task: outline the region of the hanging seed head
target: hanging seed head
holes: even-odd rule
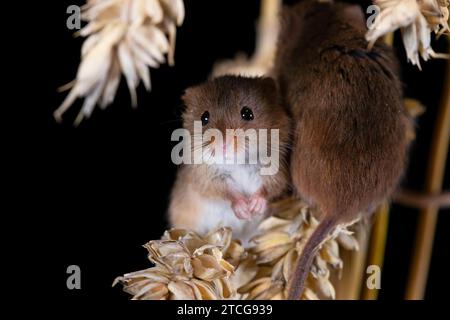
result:
[[[142,80],[147,90],[151,90],[150,74],[149,67],[157,68],[166,61],[167,55],[169,65],[174,65],[174,55],[176,31],[176,27],[181,25],[184,19],[184,5],[182,0],[88,0],[82,11],[82,17],[88,24],[76,34],[87,37],[82,47],[82,59],[75,80],[68,88],[72,87],[70,92],[59,108],[55,111],[54,115],[57,120],[61,120],[62,115],[67,111],[77,98],[84,98],[84,103],[75,122],[77,124],[84,118],[88,118],[97,104],[102,108],[106,108],[113,101],[123,73],[131,96],[132,105],[137,106],[136,88]]]
[[[377,39],[386,34],[394,31],[400,28],[404,45],[407,55],[408,61],[417,66],[421,69],[419,55],[426,61],[431,58],[450,58],[449,54],[441,54],[435,53],[431,47],[431,33],[434,32],[439,36],[450,31],[448,22],[450,1],[446,0],[376,0],[375,4],[379,5],[381,11],[376,18],[374,23],[366,35],[366,39],[369,43],[369,48],[373,45]]]

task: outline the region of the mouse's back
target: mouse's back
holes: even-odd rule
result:
[[[294,118],[296,130],[291,165],[292,179],[298,192],[319,206],[326,213],[342,209],[341,216],[353,216],[357,211],[364,210],[386,197],[397,184],[404,168],[408,143],[406,130],[410,123],[402,104],[401,84],[397,74],[397,61],[390,48],[378,42],[371,51],[367,50],[367,43],[364,38],[364,20],[359,7],[342,4],[319,4],[314,1],[306,1],[288,9],[287,20],[281,33],[283,37],[290,37],[290,44],[284,48],[280,47],[276,70],[281,89]]]

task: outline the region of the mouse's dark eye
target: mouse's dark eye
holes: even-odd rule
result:
[[[241,110],[241,118],[246,121],[250,121],[254,119],[254,115],[251,109],[250,108],[245,106]]]
[[[210,115],[208,111],[206,111],[202,114],[201,118],[202,124],[204,127],[207,123],[208,124],[210,117]]]

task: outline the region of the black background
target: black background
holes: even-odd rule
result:
[[[28,39],[33,45],[29,49],[34,59],[27,61],[39,69],[26,80],[36,84],[36,96],[23,89],[16,97],[23,113],[20,133],[28,144],[18,147],[26,154],[21,160],[24,175],[18,178],[20,193],[30,195],[22,198],[13,209],[21,220],[25,211],[30,214],[22,223],[31,225],[37,236],[23,236],[29,245],[22,248],[21,254],[28,256],[30,245],[37,249],[38,262],[45,275],[38,278],[42,286],[50,286],[56,298],[99,300],[125,300],[129,297],[118,288],[110,288],[114,277],[150,266],[143,245],[150,240],[159,238],[167,226],[165,211],[176,168],[170,160],[172,130],[180,126],[181,102],[179,98],[185,88],[206,79],[215,61],[233,57],[239,51],[251,53],[254,47],[255,28],[259,10],[259,0],[186,0],[186,20],[178,32],[175,68],[164,66],[151,72],[153,90],[148,94],[141,85],[138,91],[139,108],[131,109],[128,91],[122,80],[115,102],[105,111],[95,111],[92,117],[77,128],[71,126],[81,103],[77,103],[65,116],[62,124],[55,123],[52,114],[65,97],[65,93],[57,93],[57,88],[74,79],[78,66],[82,39],[73,37],[73,31],[66,29],[66,8],[72,4],[82,5],[84,1],[59,1],[43,4],[39,30],[29,30]],[[403,77],[406,96],[417,98],[427,106],[427,112],[417,122],[417,139],[412,149],[409,169],[403,185],[415,190],[422,189],[432,131],[442,87],[445,61],[435,60],[423,64],[423,71],[419,72],[415,67],[404,64]],[[385,265],[383,271],[381,299],[403,299],[416,223],[417,211],[394,205],[391,216]],[[449,210],[440,214],[426,298],[430,299],[443,298],[450,283],[448,279]],[[82,271],[82,290],[69,291],[66,287],[66,267],[72,264],[79,265]],[[447,46],[443,38],[434,44],[435,51],[445,51]],[[401,62],[407,61],[401,44],[398,51]],[[448,171],[444,187],[449,188]],[[42,36],[35,36],[36,32],[45,31]]]

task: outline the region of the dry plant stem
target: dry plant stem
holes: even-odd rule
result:
[[[374,226],[372,230],[369,253],[368,254],[367,265],[374,265],[378,266],[382,269],[384,260],[385,252],[389,221],[389,204],[385,201],[378,209],[376,213]],[[376,300],[378,296],[379,290],[377,289],[370,289],[366,286],[363,286],[361,299],[366,300]]]
[[[258,23],[258,32],[256,42],[256,51],[253,58],[257,61],[263,61],[263,63],[271,65],[273,63],[276,52],[276,47],[279,28],[279,14],[281,7],[281,0],[261,0],[261,8],[260,19]]]
[[[439,208],[435,206],[431,205],[423,209],[420,213],[410,273],[405,298],[409,300],[416,300],[423,299],[425,291],[431,257]],[[443,86],[444,91],[439,112],[437,117],[435,129],[433,137],[427,172],[425,188],[427,194],[441,193],[449,142],[450,134],[450,65],[447,61],[447,68],[446,79]]]
[[[430,206],[440,207],[441,209],[445,209],[450,208],[450,191],[446,191],[439,194],[431,194],[429,195],[411,191],[407,190],[403,190],[396,194],[393,200],[397,203],[407,206],[421,209]]]
[[[361,250],[355,254],[352,258],[351,265],[352,274],[353,276],[350,283],[349,298],[351,300],[356,300],[360,298],[361,289],[363,277],[365,269],[365,262],[367,257],[368,251],[368,241],[370,236],[371,230],[367,228],[365,228],[364,224],[360,224],[360,228],[358,235],[358,241],[361,246]]]
[[[281,9],[282,0],[261,0],[260,15],[258,22],[255,50],[250,59],[244,53],[238,53],[235,58],[231,60],[220,61],[213,66],[212,77],[216,77],[225,75],[236,74],[255,77],[256,76],[265,76],[270,74],[275,58],[279,26],[279,13]]]
[[[355,237],[356,237],[360,247],[359,251],[354,252],[354,251],[345,253],[344,260],[344,266],[341,279],[337,279],[337,299],[342,300],[356,300],[360,298],[361,288],[361,283],[363,278],[365,263],[367,255],[369,234],[370,230],[366,226],[364,222],[359,223],[355,232]]]
[[[384,41],[387,45],[392,46],[393,46],[394,38],[394,32],[391,32],[387,34],[384,37]]]

